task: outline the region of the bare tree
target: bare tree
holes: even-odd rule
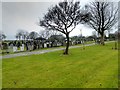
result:
[[[18,31],[15,37],[17,38],[15,39],[20,39],[18,40],[23,39],[23,40],[27,39],[27,38],[29,34],[26,30],[21,29],[19,30]]]
[[[19,37],[17,33],[15,37],[17,39],[19,39]]]
[[[116,24],[117,20],[117,15],[118,9],[114,7],[113,6],[113,2],[93,2],[89,5],[87,5],[87,10],[89,13],[90,18],[89,16],[90,21],[86,23],[88,24],[86,25],[88,25],[94,29],[99,33],[101,38],[100,40],[102,45],[104,45],[104,36],[105,36],[104,32],[107,30],[109,30]]]
[[[24,30],[21,29],[19,30],[18,31],[15,37],[17,37],[15,38],[21,40],[23,37]]]
[[[57,31],[53,30],[42,30],[39,32],[39,36],[43,38],[48,39],[50,36],[55,35],[61,34]]]
[[[18,31],[15,37],[17,37],[15,38],[20,40],[22,35],[21,31]]]
[[[39,36],[46,39],[50,37],[50,33],[51,34],[49,30],[42,30],[39,32]]]
[[[26,31],[24,31],[22,37],[24,40],[27,40],[29,35],[30,34]]]
[[[0,40],[2,40],[6,38],[6,35],[2,32],[0,30]]]
[[[42,26],[48,29],[49,30],[54,30],[58,31],[62,33],[66,36],[67,41],[66,46],[66,50],[65,48],[64,54],[68,55],[66,54],[68,54],[69,44],[69,36],[70,32],[71,32],[75,29],[76,25],[78,25],[79,24],[81,20],[80,17],[81,19],[80,8],[80,2],[70,2],[64,1],[66,2],[60,2],[56,5],[48,10],[48,13],[44,15],[46,16],[43,17],[43,20],[40,20],[40,26]]]
[[[31,33],[30,31],[29,38],[32,39],[36,39],[38,37],[38,33],[33,31]]]

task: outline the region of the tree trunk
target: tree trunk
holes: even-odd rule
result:
[[[66,34],[67,43],[66,44],[66,48],[64,52],[65,55],[68,55],[69,43],[69,34]]]
[[[101,34],[101,40],[100,41],[102,45],[105,45],[104,40],[104,34],[105,33]]]

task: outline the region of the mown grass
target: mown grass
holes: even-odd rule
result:
[[[107,44],[104,46],[97,45],[86,47],[84,51],[82,48],[80,48],[70,49],[69,53],[71,54],[67,55],[63,55],[62,53],[63,51],[52,52],[44,54],[38,55],[25,56],[7,59],[3,59],[2,62],[3,66],[2,71],[2,81],[3,88],[117,88],[118,86],[118,51],[116,50],[112,50],[113,44],[114,43],[109,43],[111,44]]]

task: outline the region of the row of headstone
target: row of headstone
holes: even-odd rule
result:
[[[17,52],[18,50],[19,49],[15,46],[13,46],[13,52]]]
[[[56,44],[52,45],[54,43],[51,42],[43,42],[36,40],[38,41],[27,41],[23,42],[15,41],[10,42],[7,44],[7,43],[4,45],[3,46],[7,45],[6,46],[8,48],[4,48],[9,51],[7,52],[15,52],[24,51],[26,51],[24,50],[29,51],[42,48],[47,48],[57,46],[61,46],[61,44],[59,43],[55,43]]]
[[[44,48],[54,47],[58,46],[62,46],[62,43],[57,43],[48,42],[44,43]]]
[[[20,49],[19,51],[17,46],[13,46],[13,52],[24,51],[25,50],[24,47],[25,49],[24,45],[23,43],[21,47],[20,45]],[[11,47],[10,50],[11,52]]]

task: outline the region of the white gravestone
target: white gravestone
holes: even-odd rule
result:
[[[31,45],[28,45],[28,50],[31,50]]]
[[[20,46],[20,51],[24,51],[24,44],[22,44],[21,48]]]
[[[48,47],[47,46],[46,42],[45,44],[44,42],[44,48]]]
[[[12,52],[12,49],[9,45],[8,48],[8,52]]]
[[[28,49],[29,51],[33,50],[33,45],[28,45]]]
[[[13,52],[13,44],[10,44],[10,46],[8,46],[8,50],[9,52]]]
[[[17,47],[15,46],[13,46],[13,52],[17,52]]]
[[[35,45],[31,45],[31,50],[33,50],[34,46]]]

